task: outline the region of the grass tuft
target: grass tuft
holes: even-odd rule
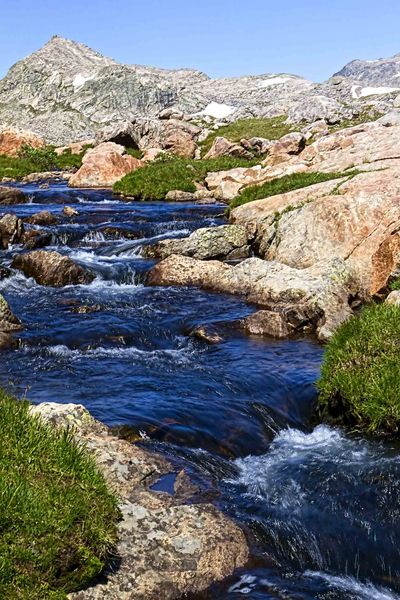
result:
[[[17,157],[12,157],[4,155],[0,155],[0,180],[4,177],[9,177],[15,179],[20,179],[31,173],[60,170],[68,170],[72,168],[77,169],[81,167],[83,155],[90,146],[88,145],[78,154],[73,154],[70,149],[66,149],[63,154],[58,156],[55,152],[53,146],[47,146],[43,148],[37,149],[27,146],[22,147]]]
[[[389,285],[389,289],[392,291],[396,291],[400,290],[400,276],[397,276],[391,281]]]
[[[400,336],[400,307],[386,304],[374,305],[367,306],[358,317],[351,318],[340,327],[327,346],[320,378],[317,385],[319,390],[318,412],[324,416],[339,423],[372,433],[379,432],[398,434],[400,426],[400,380],[399,376],[400,366],[399,342]]]
[[[200,144],[202,155],[203,156],[210,150],[216,138],[221,136],[233,142],[238,142],[242,139],[249,139],[253,137],[260,137],[272,140],[276,140],[289,133],[295,130],[294,126],[286,123],[287,118],[284,114],[280,116],[265,118],[260,118],[240,119],[234,122],[224,126],[210,133],[206,139]]]
[[[247,187],[235,198],[230,202],[229,209],[231,210],[246,203],[307,187],[316,184],[335,179],[346,177],[352,178],[361,172],[357,170],[351,170],[353,171],[329,173],[316,172],[310,173],[297,173],[270,180],[260,185],[256,185]]]
[[[257,164],[256,160],[252,161],[231,157],[222,157],[205,160],[184,159],[173,155],[162,155],[161,157],[141,168],[128,174],[114,185],[114,192],[144,200],[163,200],[168,192],[172,190],[178,190],[186,192],[196,192],[195,182],[203,182],[208,172],[226,170],[238,167],[247,167]]]
[[[0,428],[2,435],[0,456],[0,598],[35,600],[46,598],[64,599],[67,593],[85,586],[102,570],[116,539],[116,523],[118,518],[117,501],[107,488],[105,480],[84,448],[74,441],[70,432],[56,430],[38,417],[28,414],[28,402],[18,401],[0,391]]]

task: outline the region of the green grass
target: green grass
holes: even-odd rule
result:
[[[206,160],[199,160],[185,159],[170,155],[165,155],[160,158],[137,170],[127,175],[114,185],[114,192],[144,200],[163,200],[168,192],[172,190],[178,190],[188,192],[196,192],[195,182],[203,182],[208,172],[226,170],[237,167],[254,165],[258,161],[252,161],[231,157],[222,157]]]
[[[285,123],[287,117],[283,115],[281,116],[266,118],[259,118],[241,119],[222,127],[210,133],[206,139],[200,144],[203,157],[209,151],[217,137],[224,137],[233,142],[238,142],[243,138],[248,139],[255,137],[261,137],[272,140],[278,139],[290,132],[295,130],[295,126]]]
[[[329,131],[332,133],[340,130],[370,122],[376,121],[378,118],[382,117],[384,113],[378,111],[372,107],[364,110],[358,115],[350,119],[344,119],[340,121],[340,123],[333,125],[329,127]]]
[[[390,282],[389,286],[390,290],[395,291],[396,291],[400,290],[400,276],[397,276]]]
[[[360,173],[356,169],[345,173],[323,173],[319,172],[309,173],[297,173],[270,180],[260,185],[247,187],[235,198],[231,202],[228,209],[231,210],[246,203],[307,187],[315,184],[343,177],[353,177]]]
[[[399,350],[400,328],[400,307],[384,304],[367,306],[358,317],[352,318],[342,325],[329,343],[325,355],[320,378],[318,382],[319,396],[318,409],[320,414],[339,423],[372,433],[381,432],[398,435],[400,424],[400,355]]]
[[[126,153],[135,158],[140,159],[143,157],[143,153],[140,149],[136,148],[126,148]]]
[[[68,170],[72,168],[78,169],[81,165],[83,155],[90,146],[86,146],[80,154],[72,154],[71,150],[67,149],[62,155],[58,156],[55,152],[53,146],[48,146],[41,149],[35,149],[25,145],[20,151],[18,157],[11,157],[4,155],[0,155],[0,180],[4,177],[9,177],[15,179],[20,179],[31,173],[38,172],[61,170]]]
[[[41,600],[45,598],[64,599],[67,593],[85,586],[90,581],[102,570],[115,543],[118,514],[116,498],[109,492],[103,477],[97,469],[93,460],[83,448],[74,442],[70,432],[56,430],[38,417],[31,416],[28,412],[28,403],[16,400],[0,391],[0,429],[1,433],[0,462],[0,598],[11,600]]]

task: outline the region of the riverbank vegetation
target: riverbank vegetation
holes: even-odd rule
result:
[[[18,401],[0,391],[0,428],[1,432],[0,463],[0,598],[21,600],[64,599],[68,592],[81,588],[101,572],[115,542],[118,514],[116,498],[110,493],[103,477],[86,451],[74,441],[70,432],[55,430],[38,417],[30,415],[28,402]]]
[[[113,191],[117,193],[143,200],[163,200],[169,191],[176,190],[192,193],[196,191],[196,182],[203,182],[209,172],[232,169],[238,167],[248,167],[257,164],[257,160],[251,161],[246,159],[230,157],[221,157],[204,160],[185,159],[172,155],[164,155],[151,163],[128,174],[114,185]]]
[[[327,181],[346,177],[351,179],[361,171],[355,170],[345,172],[324,173],[320,172],[297,173],[270,180],[260,185],[256,185],[247,187],[235,198],[230,202],[229,209],[231,210],[246,203],[276,195],[285,193]]]
[[[70,149],[66,149],[61,155],[56,154],[53,146],[47,146],[43,148],[36,149],[29,146],[23,146],[16,157],[12,157],[4,155],[0,155],[0,179],[4,178],[20,179],[32,173],[39,172],[61,170],[77,169],[81,166],[83,156],[89,146],[85,147],[80,154],[73,154]]]
[[[233,142],[240,142],[241,139],[250,139],[254,137],[259,137],[271,140],[276,140],[289,133],[295,130],[291,124],[286,123],[287,117],[285,114],[280,116],[265,118],[257,118],[241,119],[221,127],[211,132],[204,141],[200,144],[202,156],[204,156],[211,148],[216,138],[222,136]]]
[[[374,305],[365,308],[359,316],[350,319],[340,327],[327,346],[320,378],[318,382],[319,395],[318,410],[321,415],[335,422],[372,433],[380,432],[398,435],[400,424],[400,356],[399,352],[400,326],[400,307],[386,304]]]

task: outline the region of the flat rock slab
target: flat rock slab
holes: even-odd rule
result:
[[[38,414],[57,427],[71,427],[78,442],[83,442],[91,452],[111,487],[119,497],[122,518],[118,526],[118,538],[117,551],[120,561],[117,569],[106,573],[106,581],[84,590],[69,595],[70,600],[168,600],[204,590],[212,583],[231,575],[235,569],[244,565],[248,558],[248,549],[244,534],[236,525],[210,504],[187,503],[197,491],[183,471],[176,475],[172,493],[151,491],[152,486],[161,478],[174,470],[171,464],[163,458],[113,436],[108,428],[94,419],[82,405],[45,403],[31,408],[32,414]]]
[[[198,229],[192,233],[189,237],[178,239],[167,239],[159,241],[156,244],[144,246],[142,253],[145,257],[163,259],[173,254],[179,254],[192,257],[203,260],[206,259],[223,259],[248,258],[250,249],[247,231],[244,227],[238,225],[224,225],[215,227]]]
[[[148,285],[192,285],[220,292],[244,295],[248,301],[283,315],[285,322],[289,324],[288,330],[316,331],[321,339],[327,339],[339,325],[352,314],[348,300],[358,287],[353,271],[343,260],[337,259],[320,263],[308,269],[297,269],[275,261],[267,261],[257,258],[250,258],[233,267],[218,261],[202,261],[183,256],[172,255],[152,268],[148,277]]]

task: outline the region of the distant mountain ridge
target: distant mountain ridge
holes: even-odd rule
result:
[[[55,36],[41,48],[15,64],[0,82],[0,126],[17,126],[34,131],[51,143],[60,144],[92,137],[99,131],[118,122],[134,122],[138,119],[155,119],[164,108],[172,107],[190,116],[232,120],[242,117],[263,117],[286,113],[291,121],[314,121],[322,117],[332,121],[348,118],[363,109],[365,104],[372,105],[378,110],[390,110],[395,92],[400,92],[400,55],[376,61],[352,61],[325,83],[317,84],[298,76],[284,73],[234,78],[211,79],[203,72],[191,69],[170,70],[140,65],[126,65],[104,56],[80,43]]]

